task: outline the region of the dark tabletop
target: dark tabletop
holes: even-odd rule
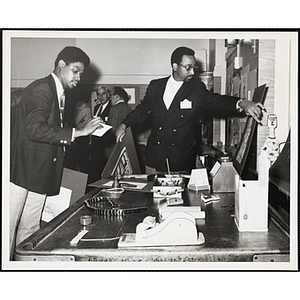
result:
[[[122,216],[99,216],[85,206],[85,201],[98,194],[100,189],[96,187],[37,232],[28,238],[17,247],[15,253],[16,260],[41,261],[45,260],[68,261],[115,261],[119,262],[156,261],[178,261],[185,262],[190,261],[194,262],[203,261],[209,262],[220,261],[227,261],[231,262],[240,261],[261,261],[266,257],[271,260],[287,259],[289,252],[289,236],[269,217],[268,232],[239,232],[234,221],[234,193],[219,193],[220,201],[205,204],[200,197],[202,192],[183,191],[184,206],[200,206],[206,215],[205,219],[196,219],[197,232],[202,232],[205,238],[205,243],[201,245],[186,246],[145,247],[138,249],[124,249],[118,248],[119,237],[124,233],[134,233],[137,225],[148,215],[155,216],[158,220],[158,212],[159,202],[153,199],[152,193],[125,191],[124,195],[119,204],[124,208],[137,207],[148,207],[148,211],[127,214]],[[91,215],[94,223],[84,228],[89,231],[77,245],[71,245],[70,241],[85,227],[80,224],[80,216]]]

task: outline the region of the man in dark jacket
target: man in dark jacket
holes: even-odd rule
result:
[[[153,121],[150,135],[147,142],[146,155],[146,173],[167,172],[167,159],[168,159],[170,170],[174,172],[188,173],[194,167],[195,161],[195,150],[194,152],[195,140],[193,130],[193,124],[200,113],[207,109],[213,110],[226,111],[230,114],[235,114],[240,110],[241,116],[250,115],[258,122],[261,115],[261,110],[264,107],[259,103],[254,103],[250,101],[244,101],[235,97],[222,95],[215,93],[209,92],[202,81],[194,76],[194,72],[196,68],[196,60],[194,56],[195,52],[187,47],[180,47],[173,51],[171,58],[172,75],[168,77],[151,81],[149,85],[145,96],[143,100],[125,119],[116,131],[116,135],[117,141],[121,141],[126,132],[126,128],[139,122],[145,118],[149,112],[152,112]]]
[[[91,135],[91,146],[90,150],[91,166],[89,175],[88,182],[91,183],[100,179],[101,178],[101,174],[107,162],[107,158],[105,156],[105,148],[108,141],[107,134],[101,137]],[[107,123],[110,110],[111,106],[110,96],[110,92],[107,87],[103,86],[99,86],[96,91],[97,97],[95,101],[95,105],[93,115],[98,116],[106,123]]]
[[[119,86],[115,86],[112,90],[111,97],[111,104],[112,106],[109,113],[107,124],[112,126],[111,130],[106,133],[107,137],[107,146],[105,150],[105,156],[108,160],[115,146],[116,141],[115,140],[115,133],[117,129],[122,122],[125,118],[132,110],[130,106],[128,105],[129,97],[127,93],[123,88]]]
[[[59,194],[62,176],[65,146],[71,145],[76,137],[89,135],[100,126],[101,122],[100,118],[92,118],[80,129],[64,127],[63,122],[64,105],[65,101],[64,90],[75,88],[79,82],[84,71],[90,61],[89,57],[80,49],[76,47],[66,47],[57,55],[54,72],[45,78],[39,79],[32,83],[24,90],[16,120],[15,129],[12,137],[13,141],[11,150],[10,199],[10,242],[11,250],[17,225],[16,245],[39,229],[42,210],[47,196],[51,196]]]

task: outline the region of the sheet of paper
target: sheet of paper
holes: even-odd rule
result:
[[[150,182],[143,180],[133,180],[130,179],[126,180],[120,180],[120,183],[124,183],[123,187],[122,185],[120,186],[126,190],[134,191],[151,192],[152,194],[152,188],[154,184],[154,181]],[[88,186],[104,188],[112,188],[113,183],[114,181],[110,179],[106,179],[102,178],[102,179],[88,185]]]
[[[45,206],[42,215],[42,220],[46,222],[50,221],[59,214],[63,211],[69,207],[72,191],[72,190],[62,187],[60,188],[60,192],[58,195],[49,197],[46,198]]]
[[[140,190],[144,188],[145,188],[148,183],[137,182],[133,181],[119,181],[120,187],[134,189]],[[103,184],[103,186],[108,187],[112,187],[113,183],[113,181],[108,181],[108,182]]]
[[[96,136],[101,137],[109,130],[113,127],[112,126],[105,124],[100,124],[104,127],[95,130],[92,134],[92,135]]]

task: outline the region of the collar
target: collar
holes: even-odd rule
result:
[[[55,82],[56,89],[57,95],[58,100],[59,100],[61,96],[64,92],[64,90],[62,84],[58,78],[54,73],[51,73],[52,76]]]
[[[115,105],[116,105],[122,102],[126,102],[122,99],[118,101],[117,101]]]
[[[109,103],[109,101],[106,102],[106,103],[102,105],[102,111],[104,111],[104,110],[107,106]]]
[[[174,86],[181,87],[181,86],[183,83],[183,81],[176,81],[173,76],[174,75],[171,75],[168,80],[168,84],[172,86]]]

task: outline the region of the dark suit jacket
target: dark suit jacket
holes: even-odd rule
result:
[[[105,154],[106,157],[109,157],[115,145],[116,139],[115,134],[116,130],[125,118],[132,110],[129,105],[125,102],[121,102],[116,105],[112,105],[110,111],[107,124],[112,126],[112,127],[106,134],[108,141],[108,143],[106,147]]]
[[[222,96],[218,94],[209,92],[202,81],[198,78],[194,78],[188,82],[184,82],[174,98],[174,99],[168,111],[163,100],[163,96],[168,78],[164,78],[151,81],[149,85],[145,96],[142,102],[126,118],[123,122],[127,127],[137,123],[144,119],[150,111],[152,112],[153,122],[150,135],[147,142],[146,155],[146,165],[161,171],[167,171],[166,157],[168,158],[171,171],[180,171],[194,169],[195,159],[195,139],[193,129],[194,122],[204,110],[209,109],[223,111],[227,111],[236,114],[236,103],[239,98],[228,96]]]
[[[63,168],[64,152],[62,147],[71,144],[72,128],[68,127],[61,128],[58,103],[54,78],[50,75],[47,77],[36,81],[30,84],[24,91],[21,101],[15,128],[12,138],[13,140],[11,152],[11,182],[31,191],[51,196],[59,193]]]
[[[111,107],[109,115],[107,124],[112,126],[112,127],[111,131],[115,133],[118,127],[122,122],[125,118],[132,110],[128,104],[124,102],[121,102]]]
[[[98,117],[99,115],[102,119],[102,120],[106,122],[108,118],[109,112],[111,107],[111,103],[110,100],[104,110],[100,113],[100,116],[98,113]],[[94,116],[97,111],[100,105],[101,104],[97,104],[94,108],[94,112],[93,114]]]

